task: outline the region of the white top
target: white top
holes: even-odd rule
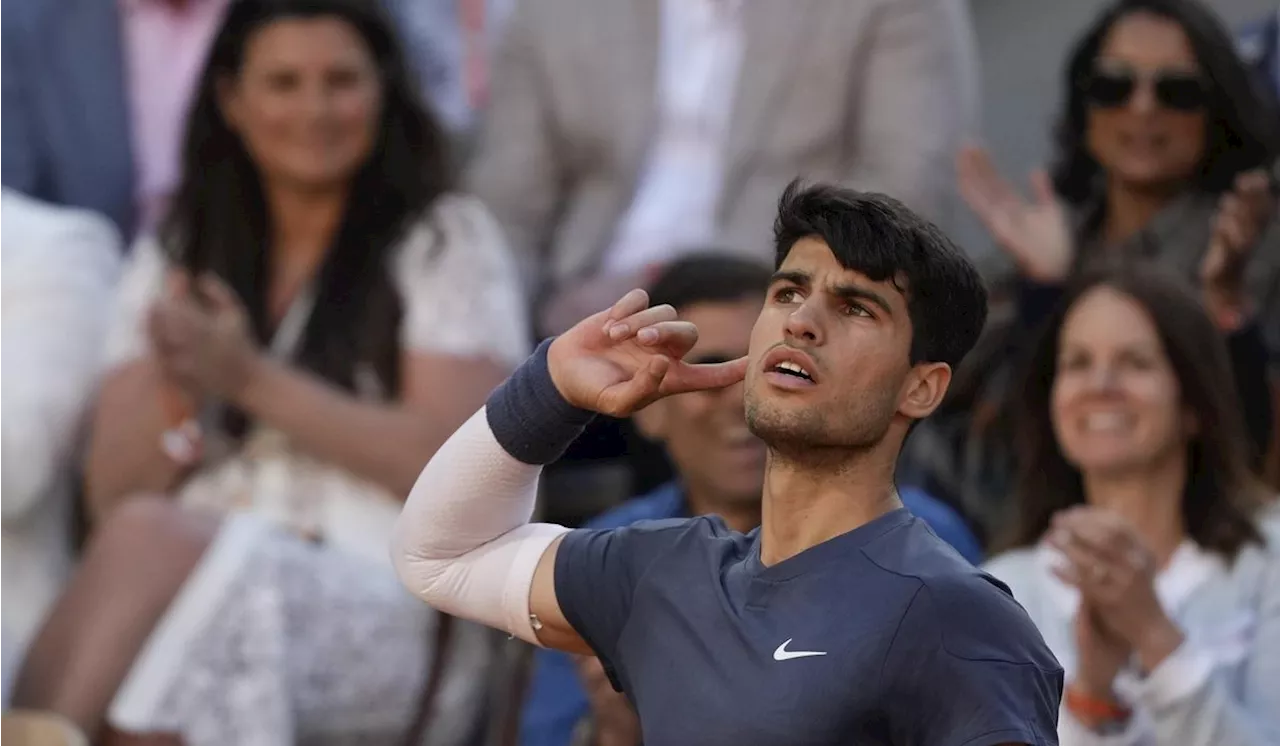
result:
[[[110,222],[92,213],[50,206],[6,189],[3,193],[2,315],[3,363],[2,411],[3,513],[3,662],[6,676],[17,665],[32,634],[61,589],[73,562],[71,547],[72,468],[83,423],[100,369],[100,353],[107,312],[120,271],[120,239]]]
[[[393,280],[404,307],[399,336],[402,352],[470,358],[485,357],[514,368],[530,353],[528,316],[514,264],[499,228],[485,207],[474,197],[454,195],[439,198],[430,215],[410,230],[391,256]],[[229,459],[204,466],[180,488],[183,503],[223,511],[250,511],[303,533],[323,535],[329,543],[390,569],[386,546],[401,502],[381,487],[330,464],[316,461],[291,447],[285,435],[259,424]],[[144,237],[134,249],[107,344],[109,362],[115,366],[143,356],[149,347],[144,325],[146,311],[163,288],[166,261],[156,240]],[[357,374],[358,397],[369,399],[383,398],[377,387],[358,385],[374,377]]]
[[[1168,615],[1183,629],[1187,641],[1143,679],[1136,671],[1122,672],[1115,682],[1116,691],[1136,712],[1125,732],[1104,736],[1091,732],[1062,707],[1059,730],[1061,746],[1274,746],[1280,743],[1280,511],[1271,510],[1262,523],[1268,546],[1248,545],[1232,564],[1187,540],[1156,578],[1156,593]],[[1072,625],[1079,601],[1078,592],[1058,579],[1050,570],[1058,561],[1055,550],[1042,546],[1008,552],[992,559],[984,569],[1010,586],[1016,599],[1024,606],[1071,680],[1077,664]]]
[[[716,214],[724,171],[724,151],[744,48],[744,37],[739,12],[740,0],[663,0],[661,23],[662,32],[657,95],[660,115],[656,134],[630,207],[621,222],[613,244],[604,256],[603,272],[608,275],[623,275],[638,272],[650,263],[670,260],[683,251],[708,248],[717,235]]]

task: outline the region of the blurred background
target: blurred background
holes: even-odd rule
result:
[[[744,355],[774,267],[773,211],[793,178],[886,193],[938,224],[979,267],[992,298],[988,325],[936,413],[913,431],[898,466],[901,501],[964,557],[1010,586],[1068,672],[1061,744],[1280,745],[1280,307],[1280,4],[1253,0],[7,0],[3,13],[0,235],[4,736],[14,744],[399,744],[637,746],[642,735],[630,702],[611,688],[597,660],[544,651],[425,607],[398,582],[386,556],[390,527],[424,463],[533,349],[638,285],[700,327],[692,358],[714,362]],[[599,417],[541,481],[540,519],[578,527],[715,513],[744,533],[758,526],[765,448],[746,428],[741,386],[661,400],[626,422]],[[1065,558],[1055,535],[1103,529],[1115,544]],[[1132,592],[1106,602],[1089,583],[1125,570]]]

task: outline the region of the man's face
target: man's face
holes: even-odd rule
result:
[[[760,501],[766,453],[765,445],[748,430],[745,419],[742,383],[721,389],[686,393],[657,401],[637,415],[637,424],[648,436],[661,441],[687,487],[712,499],[742,504]],[[684,360],[691,362],[713,362],[737,359],[747,354],[753,325],[762,307],[759,297],[737,301],[699,303],[679,309],[679,317],[696,325],[699,333],[697,343]]]
[[[904,295],[889,282],[874,282],[856,272],[843,268],[822,239],[807,238],[797,241],[776,274],[750,339],[750,360],[746,378],[746,416],[751,430],[774,449],[785,452],[801,448],[864,449],[881,442],[894,419],[909,385],[912,328]]]

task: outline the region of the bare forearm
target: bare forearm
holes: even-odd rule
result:
[[[393,494],[402,497],[408,494],[424,464],[465,418],[413,410],[393,404],[363,402],[315,377],[272,361],[263,360],[258,366],[249,383],[235,403],[252,417],[288,435],[292,442],[319,459],[333,463],[383,486]]]
[[[182,476],[182,467],[164,454],[160,446],[161,435],[171,424],[166,419],[161,405],[160,392],[163,385],[159,371],[151,361],[140,361],[111,376],[103,387],[95,410],[86,471],[87,498],[95,519],[101,517],[119,500],[134,494],[168,492]]]

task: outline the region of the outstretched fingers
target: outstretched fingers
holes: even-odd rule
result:
[[[649,297],[645,290],[637,288],[625,293],[606,313],[602,331],[607,335],[611,326],[617,322],[626,319],[647,309],[649,305]]]
[[[616,342],[624,340],[653,325],[676,320],[678,316],[676,310],[669,303],[657,306],[649,307],[623,318],[607,322],[606,331],[610,339]]]

